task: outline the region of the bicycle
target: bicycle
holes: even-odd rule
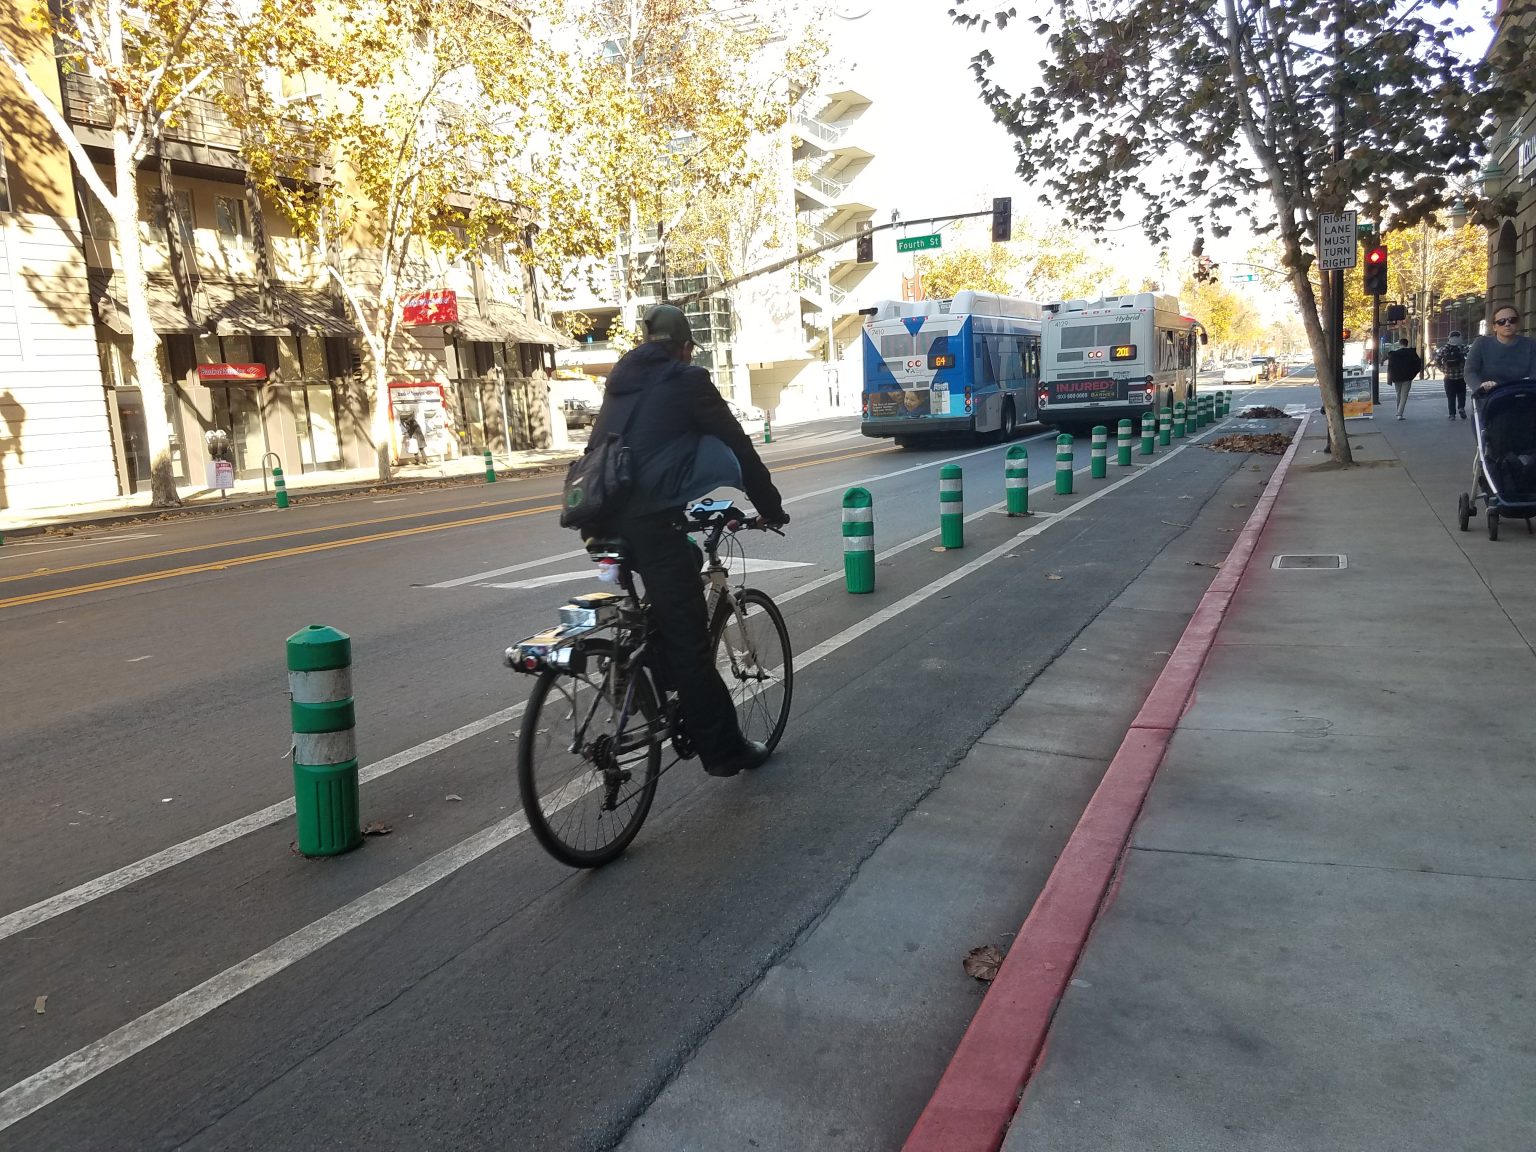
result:
[[[517,776],[525,817],[538,842],[555,858],[573,867],[594,868],[617,858],[635,837],[649,812],[661,774],[695,754],[657,652],[648,602],[637,592],[622,539],[596,538],[588,542],[589,557],[614,573],[623,593],[597,592],[575,597],[560,609],[560,625],[507,648],[507,665],[537,677],[523,717],[517,749]],[[751,515],[727,500],[696,502],[687,512],[688,523],[701,532],[704,558],[701,576],[707,601],[711,653],[733,699],[743,736],[776,747],[785,729],[793,694],[793,655],[783,615],[769,596],[758,589],[731,583],[729,567],[719,556],[722,542],[735,542],[739,531],[752,527]],[[663,746],[670,744],[674,758],[662,767]]]

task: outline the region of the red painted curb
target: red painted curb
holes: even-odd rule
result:
[[[1025,1086],[1044,1050],[1052,1018],[1118,871],[1132,829],[1242,577],[1263,533],[1306,426],[1304,419],[1214,581],[1207,590],[1082,815],[931,1098],[903,1146],[903,1152],[994,1152],[1001,1147]]]

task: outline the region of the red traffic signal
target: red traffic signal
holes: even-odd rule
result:
[[[1363,286],[1365,295],[1380,296],[1387,293],[1387,275],[1388,269],[1387,250],[1382,246],[1375,246],[1366,251],[1364,263]]]

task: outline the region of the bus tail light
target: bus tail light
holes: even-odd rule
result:
[[[1043,387],[1038,390],[1037,398],[1039,407],[1043,409],[1047,404],[1048,394],[1047,390]]]
[[[861,398],[861,408],[862,416],[867,419],[869,415],[870,403],[869,395],[866,391]]]

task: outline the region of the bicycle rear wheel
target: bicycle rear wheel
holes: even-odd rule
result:
[[[746,739],[762,741],[770,750],[778,744],[787,723],[793,692],[793,655],[786,625],[780,609],[760,590],[748,588],[734,592],[734,609],[730,598],[719,601],[711,627],[711,647],[717,668],[735,703],[741,733]]]
[[[657,707],[646,675],[621,676],[611,643],[588,642],[585,672],[544,671],[536,682],[522,721],[517,754],[517,778],[525,816],[541,845],[558,860],[573,867],[588,868],[603,865],[620,855],[638,832],[653,802],[663,752],[657,729]]]

